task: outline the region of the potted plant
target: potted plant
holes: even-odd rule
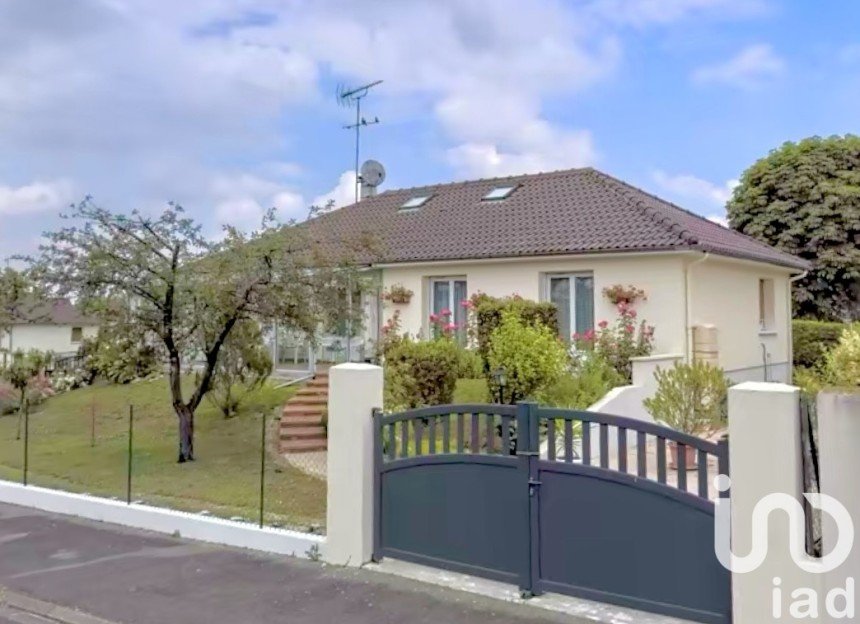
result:
[[[413,291],[405,287],[401,284],[394,284],[383,293],[383,299],[395,304],[407,304],[410,302],[413,295]]]
[[[647,300],[645,291],[632,285],[625,286],[621,284],[616,284],[609,287],[605,287],[602,291],[604,295],[614,306],[622,303],[633,306],[638,300]]]
[[[667,370],[657,369],[655,376],[657,383],[657,390],[653,396],[644,400],[643,404],[655,420],[669,427],[693,436],[704,437],[711,435],[725,424],[725,407],[728,388],[728,383],[721,369],[705,362],[697,361],[691,364],[676,363],[673,368]],[[686,469],[693,469],[696,465],[696,448],[685,446]],[[676,443],[670,443],[671,468],[678,468],[678,449]]]

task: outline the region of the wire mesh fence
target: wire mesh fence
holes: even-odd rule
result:
[[[194,461],[178,464],[178,421],[161,391],[144,401],[121,404],[122,387],[112,387],[97,393],[86,389],[70,392],[60,407],[34,407],[0,418],[0,478],[7,480],[134,503],[139,503],[268,526],[317,533],[324,533],[326,507],[325,452],[287,458],[279,454],[277,408],[250,410],[228,419],[214,410],[200,410],[195,420]],[[94,397],[113,394],[103,403]]]

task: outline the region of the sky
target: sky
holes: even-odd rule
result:
[[[382,80],[364,101],[362,112],[381,121],[363,131],[361,156],[383,162],[388,176],[381,189],[592,165],[714,220],[724,220],[724,204],[743,169],[787,140],[860,131],[860,2],[788,0],[347,0],[0,0],[0,258],[36,251],[43,232],[61,227],[63,210],[88,195],[105,208],[154,213],[171,201],[181,204],[215,238],[225,222],[252,230],[271,206],[282,220],[305,217],[309,205],[348,204],[353,198],[354,135],[344,129],[355,113],[337,102],[337,89]]]

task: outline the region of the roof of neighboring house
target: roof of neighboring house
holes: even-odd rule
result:
[[[387,191],[309,221],[313,238],[325,246],[342,245],[362,237],[372,240],[373,253],[364,253],[361,260],[370,263],[397,263],[595,253],[694,250],[779,265],[800,270],[810,268],[807,262],[722,226],[590,167],[535,174],[433,185]],[[482,200],[489,191],[501,186],[517,187],[505,200]],[[406,211],[400,208],[410,198],[429,195],[430,199],[416,210]]]
[[[69,299],[59,298],[43,302],[23,303],[18,306],[15,316],[16,320],[13,324],[39,324],[58,325],[91,326],[99,325],[97,320],[82,313]]]

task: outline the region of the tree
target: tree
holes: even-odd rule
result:
[[[32,285],[26,274],[10,267],[0,270],[0,337],[17,320],[21,318],[26,301],[32,301],[35,295]]]
[[[108,211],[87,198],[65,216],[77,223],[50,234],[32,264],[35,275],[57,293],[72,295],[96,314],[111,315],[120,307],[136,340],[156,342],[166,357],[172,405],[178,419],[179,463],[193,460],[194,414],[212,384],[222,348],[236,325],[246,320],[262,323],[272,319],[312,335],[317,327],[334,316],[348,314],[336,302],[346,283],[357,282],[348,256],[327,259],[307,238],[304,227],[292,222],[280,228],[268,213],[260,230],[248,236],[229,226],[219,242],[203,237],[200,226],[186,216],[182,208],[172,203],[158,216],[147,216],[135,211],[128,215]],[[200,368],[189,394],[183,388],[183,377],[197,362]],[[351,311],[359,323],[358,310]]]
[[[259,324],[253,321],[246,320],[237,324],[224,344],[216,367],[211,389],[207,396],[212,403],[221,411],[225,418],[229,418],[237,414],[240,407],[253,390],[260,389],[273,371],[273,362],[269,351],[264,342]]]
[[[20,351],[14,353],[10,365],[3,371],[3,375],[19,393],[18,416],[16,439],[20,440],[23,414],[28,408],[28,401],[27,392],[30,387],[32,380],[44,370],[50,358],[49,354],[39,352],[34,349],[27,353]]]
[[[794,294],[796,316],[835,320],[855,320],[860,318],[860,137],[853,135],[827,137],[811,137],[796,143],[788,142],[755,163],[744,172],[727,207],[731,227],[780,249],[811,261],[814,266],[807,276],[795,284]]]

